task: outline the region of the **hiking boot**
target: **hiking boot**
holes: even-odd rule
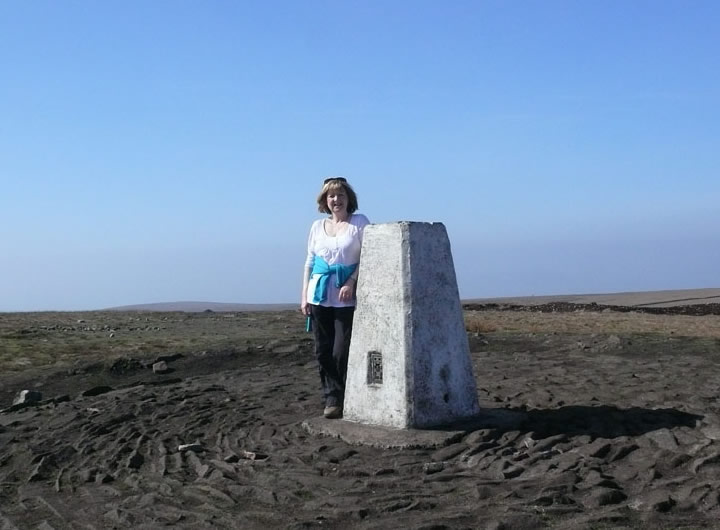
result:
[[[336,419],[342,417],[342,406],[325,406],[323,414],[325,418],[330,419]]]

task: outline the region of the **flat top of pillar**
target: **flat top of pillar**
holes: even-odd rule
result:
[[[442,225],[444,226],[442,222],[434,221],[435,222],[419,221],[393,221],[395,222],[379,223],[373,223],[372,226],[385,226],[404,225],[402,226],[409,225]]]

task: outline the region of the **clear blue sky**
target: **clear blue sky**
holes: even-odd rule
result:
[[[144,1],[4,0],[0,4],[0,311],[95,309],[128,304],[186,300],[226,302],[298,302],[307,231],[318,215],[314,202],[324,176],[345,174],[358,192],[361,210],[374,222],[443,221],[451,239],[461,297],[611,292],[720,286],[720,1],[589,1]]]

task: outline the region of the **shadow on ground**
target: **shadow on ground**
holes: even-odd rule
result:
[[[526,411],[515,409],[508,410],[524,413],[525,418],[519,429],[531,431],[542,438],[562,434],[573,436],[584,435],[609,439],[627,436],[636,436],[660,429],[671,429],[677,427],[695,427],[698,421],[702,420],[703,416],[692,414],[669,408],[657,409],[650,409],[635,407],[624,409],[609,405],[591,406],[562,406],[556,409],[541,409]]]

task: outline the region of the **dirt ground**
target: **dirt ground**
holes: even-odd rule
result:
[[[0,519],[0,529],[203,528],[479,528],[498,529],[715,528],[720,517],[720,319],[716,313],[653,314],[596,307],[513,308],[475,305],[466,307],[466,322],[481,408],[513,411],[520,420],[508,428],[475,427],[445,447],[430,449],[379,449],[308,434],[301,422],[321,414],[320,385],[310,339],[299,313],[52,313],[0,314]],[[16,393],[24,389],[42,392],[41,402],[29,406],[11,406]],[[165,359],[169,372],[154,374],[151,364]]]

